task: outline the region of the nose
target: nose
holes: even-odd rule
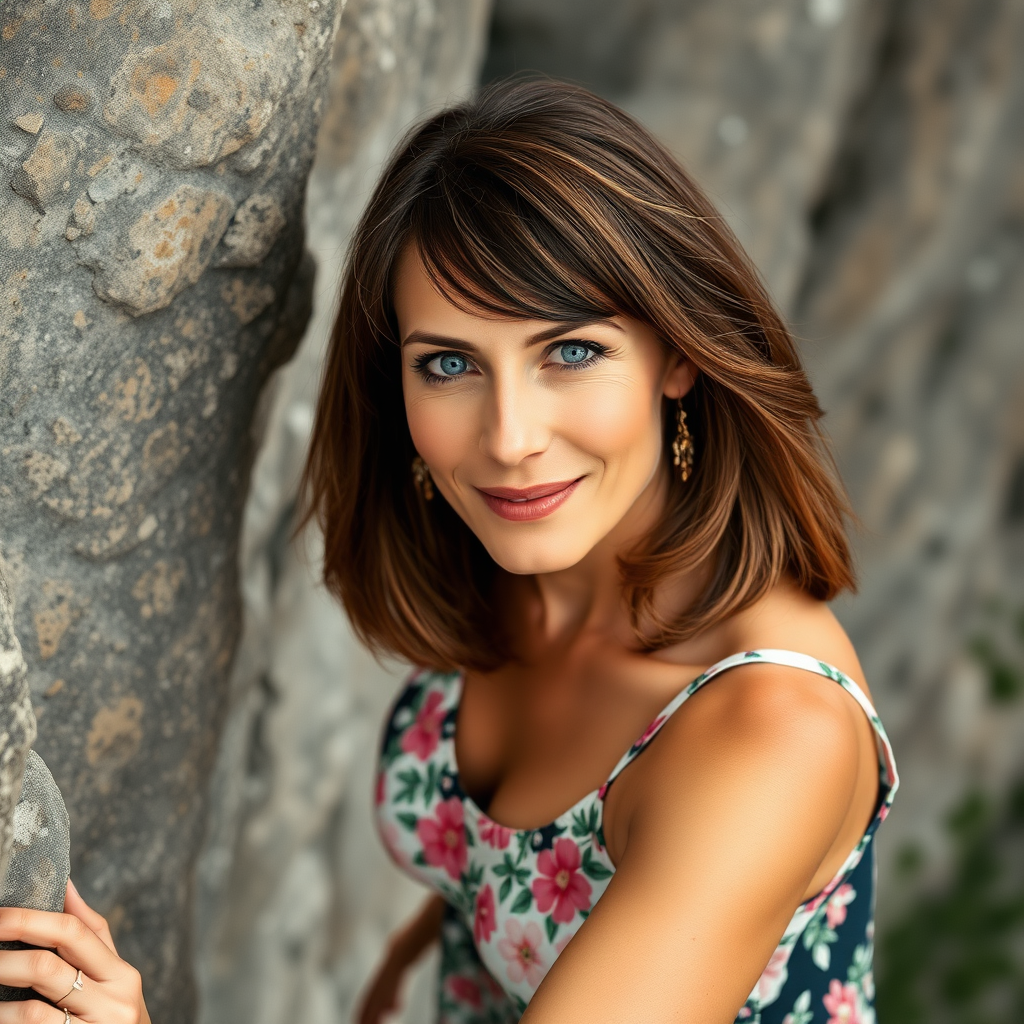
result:
[[[531,456],[544,452],[550,441],[551,432],[547,421],[544,398],[520,382],[504,381],[496,385],[488,399],[480,439],[480,449],[488,457],[504,467],[515,467]]]

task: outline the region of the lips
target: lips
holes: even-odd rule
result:
[[[569,498],[583,477],[570,480],[536,485],[528,488],[516,488],[498,487],[478,488],[489,508],[504,519],[512,521],[523,521],[539,519],[551,514]]]

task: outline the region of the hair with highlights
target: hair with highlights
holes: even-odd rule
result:
[[[569,322],[624,315],[649,325],[668,347],[684,353],[700,373],[684,401],[698,457],[687,484],[675,474],[662,520],[642,547],[619,561],[622,581],[640,645],[651,650],[686,640],[749,605],[787,574],[809,595],[826,600],[855,584],[843,518],[850,513],[820,429],[821,411],[785,326],[740,245],[705,195],[670,153],[626,113],[581,88],[545,79],[513,79],[486,88],[478,98],[432,116],[409,134],[389,161],[354,234],[346,265],[304,472],[302,522],[316,521],[324,532],[324,584],[341,600],[360,639],[373,650],[429,667],[494,667],[510,656],[492,603],[496,565],[468,527],[439,494],[428,506],[414,487],[410,466],[415,454],[404,409],[393,281],[397,259],[408,245],[418,246],[429,276],[448,298],[466,309],[509,317]],[[659,617],[653,599],[660,582],[702,566],[709,568],[709,586],[677,620]],[[666,402],[665,449],[674,433],[674,418]]]

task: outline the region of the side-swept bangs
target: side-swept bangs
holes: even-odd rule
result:
[[[392,280],[399,255],[414,244],[435,284],[457,305],[483,315],[571,322],[623,314],[646,324],[699,369],[698,381],[684,401],[698,453],[694,473],[686,484],[675,476],[662,522],[642,546],[619,563],[639,646],[652,650],[688,639],[749,605],[786,574],[812,596],[826,600],[855,584],[843,521],[849,510],[818,425],[822,413],[798,359],[795,344],[737,241],[692,178],[648,132],[621,110],[580,88],[535,77],[497,83],[471,101],[432,117],[407,136],[385,169],[355,232],[345,270],[303,481],[303,523],[315,518],[324,533],[324,583],[343,602],[357,634],[371,649],[434,667],[494,667],[509,655],[491,603],[496,566],[471,532],[440,495],[427,506],[414,487],[410,467],[415,455],[405,416]],[[711,583],[678,620],[661,617],[653,599],[660,582],[707,565]],[[673,418],[666,415],[666,448]]]

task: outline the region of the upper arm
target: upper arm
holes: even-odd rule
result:
[[[647,1023],[730,1024],[758,979],[814,875],[843,825],[855,785],[858,755],[853,703],[838,687],[824,687],[815,675],[773,666],[754,666],[727,675],[693,697],[623,777],[616,814],[628,831],[614,877],[584,926],[555,963],[530,1005],[523,1024]]]

